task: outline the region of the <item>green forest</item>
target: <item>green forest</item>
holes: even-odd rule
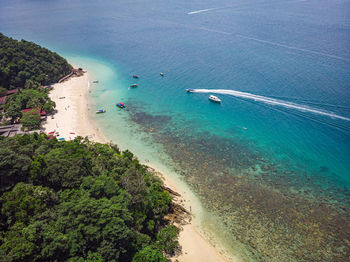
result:
[[[53,112],[55,108],[55,104],[48,96],[49,88],[42,88],[42,86],[55,82],[72,71],[72,66],[62,57],[57,54],[30,42],[24,40],[18,41],[11,38],[7,37],[0,33],[0,97],[8,96],[0,105],[0,125],[7,125],[17,123],[20,121],[22,125],[22,129],[29,130],[36,130],[40,128],[41,123],[41,119],[38,112],[44,111],[49,114]],[[7,95],[8,90],[16,89],[17,93]],[[25,109],[33,109],[32,112],[21,113]]]
[[[0,137],[1,219],[0,256],[2,261],[163,261],[167,261],[164,255],[174,253],[178,246],[177,237],[180,230],[163,218],[171,209],[171,198],[168,192],[164,191],[161,180],[147,171],[146,166],[142,165],[129,150],[121,152],[116,145],[109,145],[91,142],[80,137],[71,142],[60,142],[45,135],[36,133],[8,138]]]
[[[20,87],[22,89],[25,85],[27,80],[31,80],[41,84],[42,85],[47,85],[58,81],[62,77],[71,72],[72,66],[64,58],[53,52],[34,43],[23,40],[19,41],[7,37],[0,33],[0,92],[2,88],[9,90]]]

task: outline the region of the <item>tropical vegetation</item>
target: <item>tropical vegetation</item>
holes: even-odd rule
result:
[[[168,192],[164,191],[161,180],[148,172],[146,166],[141,165],[130,151],[121,152],[116,145],[94,143],[80,137],[71,142],[60,142],[45,135],[36,133],[8,138],[0,137],[0,197],[1,216],[0,255],[2,261],[163,261],[167,261],[164,255],[173,253],[178,247],[177,236],[180,231],[163,217],[169,212],[171,205],[171,198]]]
[[[42,85],[47,85],[58,81],[62,77],[71,72],[72,66],[64,58],[53,52],[34,43],[23,40],[20,41],[7,37],[0,33],[0,92],[2,91],[1,87],[8,90],[18,88],[18,87],[23,88],[28,80],[33,81]]]
[[[4,98],[1,104],[0,109],[1,113],[0,124],[4,125],[14,123],[20,120],[24,128],[31,130],[40,128],[40,112],[53,113],[56,104],[48,97],[48,89],[43,86],[55,82],[63,76],[71,72],[72,68],[65,59],[61,57],[57,54],[30,42],[24,40],[18,41],[7,37],[0,33],[0,97]],[[33,112],[22,113],[23,109],[33,109]],[[16,91],[11,93],[8,91]]]

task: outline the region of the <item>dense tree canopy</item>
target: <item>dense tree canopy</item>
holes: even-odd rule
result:
[[[90,142],[86,139],[78,138],[70,142],[60,142],[55,139],[50,139],[45,135],[29,134],[10,138],[0,137],[0,141],[1,217],[0,257],[6,261],[151,261],[166,261],[163,254],[174,252],[178,245],[177,241],[178,229],[168,224],[164,217],[170,210],[171,196],[163,190],[161,180],[146,171],[146,167],[140,164],[130,151],[120,153],[118,147]]]
[[[12,89],[25,86],[27,80],[31,80],[41,84],[42,85],[46,85],[58,81],[63,76],[71,72],[72,68],[65,59],[55,53],[34,43],[23,40],[19,41],[7,37],[0,33],[0,87],[8,89]]]
[[[36,109],[34,109],[24,114],[23,114],[21,119],[21,123],[23,127],[24,131],[26,129],[32,130],[39,129],[41,125],[41,117],[38,113]]]
[[[5,89],[5,88],[0,86],[0,97],[5,96],[7,93],[7,89]]]

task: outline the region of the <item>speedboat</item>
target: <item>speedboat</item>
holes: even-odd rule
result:
[[[97,110],[96,113],[96,114],[105,113],[107,111],[103,109],[99,109],[101,110]]]
[[[217,97],[213,95],[210,95],[209,98],[209,100],[213,101],[211,102],[221,103],[221,99],[220,99]]]
[[[130,85],[130,88],[138,87],[138,84],[132,84],[134,85]]]
[[[188,92],[192,92],[196,91],[192,88],[189,88],[185,90]]]
[[[133,79],[134,78],[138,79],[140,77],[137,75],[133,75]]]
[[[119,103],[115,105],[120,108],[125,108],[126,107],[124,103]]]

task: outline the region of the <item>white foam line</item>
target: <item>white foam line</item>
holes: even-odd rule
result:
[[[194,89],[194,92],[201,93],[209,93],[222,94],[231,95],[237,97],[248,99],[261,102],[272,105],[281,106],[287,108],[294,109],[299,111],[308,112],[320,115],[347,121],[350,121],[350,118],[344,117],[331,112],[322,111],[308,106],[289,102],[281,100],[274,99],[269,97],[262,96],[249,93],[232,90],[218,89]]]
[[[200,30],[211,32],[227,35],[231,35],[233,34],[228,32],[212,29],[208,28],[199,26],[193,26],[185,24],[173,22],[167,21],[165,21],[169,24],[180,26],[182,26],[182,27],[191,29]]]
[[[219,8],[211,8],[209,9],[205,9],[194,11],[188,12],[187,14],[189,15],[201,13],[211,11]]]
[[[214,32],[216,33],[228,35],[232,35],[233,34],[228,32],[216,30],[215,29],[211,29],[204,27],[192,27],[194,28],[198,28],[198,29],[210,32]],[[188,28],[190,28],[189,26]]]
[[[238,34],[236,34],[236,37],[238,37],[254,41],[281,47],[295,50],[309,53],[323,56],[348,62],[350,62],[350,58],[347,58],[329,54],[321,52],[296,47],[278,43],[260,39],[250,37]]]

